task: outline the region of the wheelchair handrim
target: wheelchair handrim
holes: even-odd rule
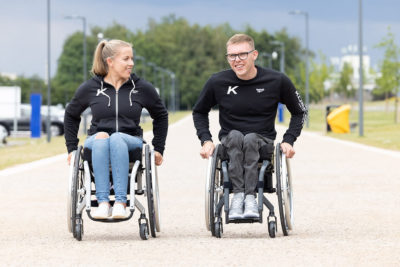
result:
[[[210,197],[211,191],[210,193],[211,175],[213,162],[213,157],[211,156],[208,161],[206,177],[205,190],[205,218],[206,228],[209,232],[211,230],[210,227],[210,201],[211,195]]]
[[[293,195],[291,179],[291,175],[290,168],[289,159],[284,156],[284,160],[282,160],[282,173],[281,182],[283,186],[282,189],[283,201],[284,199],[285,218],[286,224],[288,229],[291,230],[293,229],[293,218],[294,220],[293,211]]]
[[[74,162],[72,162],[70,163],[69,174],[69,179],[67,199],[67,224],[69,232],[72,233],[72,217],[71,219],[72,213],[72,190],[73,176],[75,158],[75,151],[72,152],[71,161],[73,160]]]
[[[151,153],[151,167],[152,171],[151,173],[152,179],[153,193],[154,209],[155,217],[155,221],[156,231],[160,233],[160,200],[159,195],[158,178],[157,169],[155,163],[155,159],[154,150],[152,150]]]

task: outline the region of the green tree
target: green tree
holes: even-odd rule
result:
[[[395,122],[398,123],[399,122],[398,109],[398,98],[400,82],[400,63],[399,59],[400,55],[400,51],[399,47],[395,44],[395,36],[391,31],[389,26],[387,36],[383,38],[383,39],[376,47],[385,49],[384,57],[383,62],[380,63],[380,71],[382,75],[376,79],[377,88],[373,91],[374,95],[384,95],[386,100],[391,96],[395,96]]]
[[[342,69],[338,80],[334,86],[334,91],[340,95],[341,95],[347,98],[354,97],[356,90],[352,82],[353,69],[350,63],[345,62]]]
[[[320,59],[320,63],[315,62],[317,61],[311,60],[311,62],[310,83],[310,97],[311,101],[316,102],[318,102],[322,100],[326,94],[324,86],[324,82],[330,77],[333,71],[333,66],[328,65],[326,62],[326,56],[324,55],[320,52],[319,55]]]
[[[76,90],[83,81],[84,77],[83,72],[83,36],[82,32],[76,32],[67,39],[64,44],[62,53],[58,61],[57,71],[52,83],[53,88],[51,97],[52,103],[68,103]],[[87,77],[91,77],[89,71],[91,68],[94,50],[97,43],[97,37],[93,36],[87,36],[87,68],[88,72]]]
[[[161,95],[167,105],[170,100],[171,79],[162,69],[167,69],[174,72],[176,76],[177,93],[181,108],[191,109],[195,102],[206,80],[214,73],[229,67],[225,57],[226,49],[226,40],[236,32],[228,23],[216,26],[191,24],[185,19],[174,15],[169,15],[157,22],[153,19],[149,20],[146,30],[133,33],[125,27],[115,22],[108,28],[93,27],[90,34],[87,38],[88,44],[87,49],[88,65],[91,65],[94,50],[97,44],[97,34],[101,32],[107,40],[112,38],[125,40],[133,44],[135,55],[135,63],[134,72],[157,87],[161,89]],[[77,32],[69,37],[65,42],[62,54],[59,59],[57,73],[54,79],[54,98],[59,102],[65,102],[69,100],[83,79],[82,68],[82,32]],[[259,51],[272,52],[274,48],[270,43],[271,40],[279,40],[285,43],[286,73],[292,73],[297,70],[301,58],[304,53],[297,38],[288,37],[286,30],[278,31],[275,36],[264,30],[259,33],[249,26],[244,30],[255,39],[256,47]],[[274,68],[279,69],[279,60],[274,63]],[[154,63],[158,68],[151,66],[149,62]],[[161,87],[164,80],[164,88]]]

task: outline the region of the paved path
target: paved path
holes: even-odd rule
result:
[[[158,237],[143,241],[139,237],[137,219],[115,224],[104,224],[91,221],[84,216],[85,235],[82,242],[77,242],[67,230],[66,217],[67,178],[68,168],[64,157],[57,157],[23,169],[10,169],[0,172],[0,266],[20,265],[29,266],[45,265],[86,266],[122,265],[143,266],[248,266],[255,264],[268,266],[400,266],[400,153],[385,151],[333,140],[322,136],[305,132],[299,139],[295,146],[297,153],[292,163],[294,179],[295,228],[289,237],[283,237],[280,227],[276,239],[269,238],[266,224],[256,224],[224,225],[224,234],[222,239],[213,238],[205,228],[204,215],[205,173],[207,162],[198,156],[199,146],[191,118],[187,117],[170,128],[165,155],[165,163],[159,170],[161,202],[161,232]],[[217,129],[217,113],[210,116],[215,137]]]

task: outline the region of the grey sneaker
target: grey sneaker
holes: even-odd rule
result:
[[[247,195],[244,201],[244,205],[245,207],[244,212],[243,214],[244,218],[257,218],[259,217],[258,206],[254,195]]]
[[[242,192],[238,193],[234,193],[231,203],[229,211],[229,219],[239,219],[243,218],[243,209],[244,193]]]

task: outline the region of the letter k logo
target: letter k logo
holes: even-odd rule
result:
[[[236,95],[238,93],[234,90],[240,86],[233,86],[235,87],[229,86],[228,89],[227,94],[228,96],[231,92]]]

